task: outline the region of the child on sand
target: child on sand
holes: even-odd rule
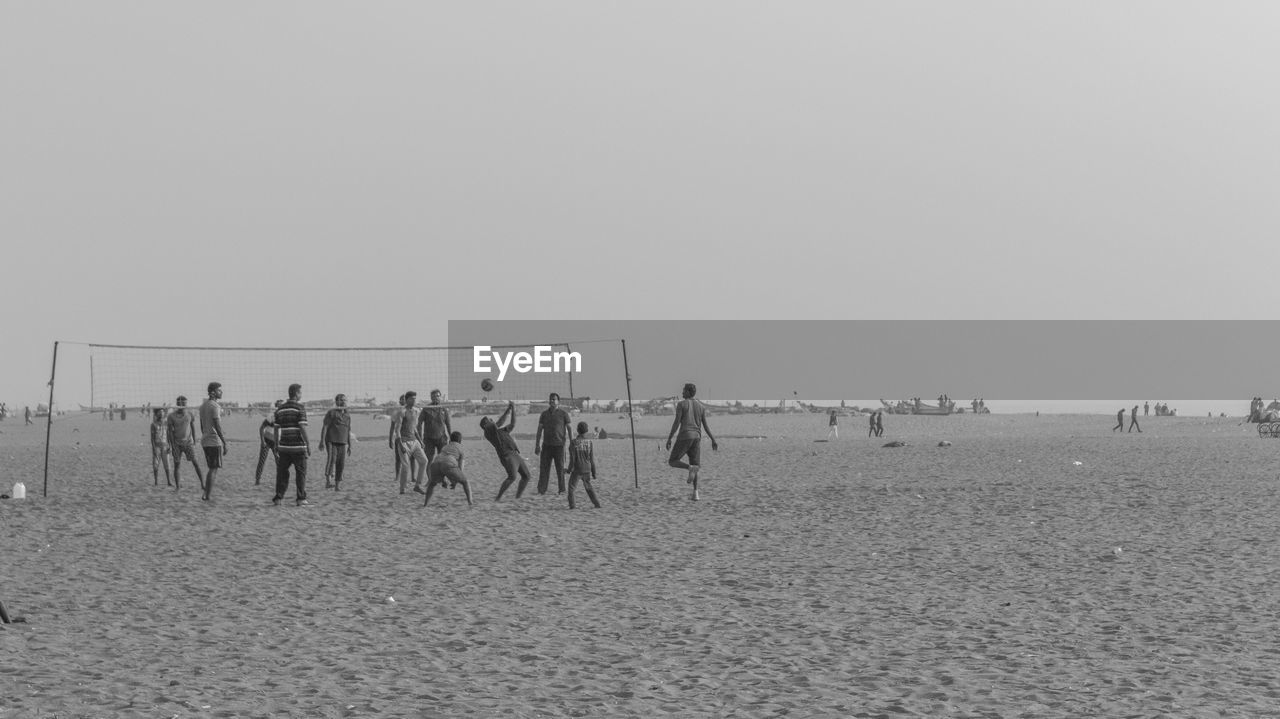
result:
[[[575,508],[575,492],[578,482],[581,480],[589,498],[596,508],[600,508],[601,504],[594,489],[592,482],[596,477],[596,466],[594,458],[593,443],[588,437],[588,424],[580,421],[577,426],[577,437],[571,441],[569,449],[569,480],[567,493],[570,510]]]

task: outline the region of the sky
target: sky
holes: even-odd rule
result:
[[[1280,95],[1274,93],[1280,6],[1266,2],[698,2],[369,2],[91,3],[6,2],[0,32],[0,226],[0,400],[15,406],[46,401],[53,341],[188,346],[432,346],[447,342],[448,320],[641,319],[1272,319],[1280,221]]]

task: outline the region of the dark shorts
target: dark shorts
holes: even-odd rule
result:
[[[221,446],[211,447],[205,446],[203,449],[208,468],[212,469],[221,468],[223,454]]]
[[[673,446],[668,462],[678,461],[687,454],[690,465],[700,465],[700,437],[693,438],[678,439]]]
[[[449,443],[449,437],[426,437],[423,442],[425,452],[429,462]]]
[[[518,476],[524,479],[529,478],[529,471],[524,459],[519,453],[510,452],[503,454],[500,458],[500,463],[507,472],[507,480],[515,480]]]

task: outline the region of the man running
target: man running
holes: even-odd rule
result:
[[[696,393],[696,384],[686,383],[683,389],[683,399],[677,404],[674,420],[665,446],[670,449],[669,466],[688,470],[687,483],[693,486],[691,500],[700,500],[698,485],[698,476],[700,465],[700,441],[703,430],[711,440],[713,452],[718,450],[718,445],[706,421],[704,405],[694,397]],[[672,437],[676,437],[676,443],[673,449]],[[689,463],[682,461],[687,455]]]
[[[515,482],[518,474],[519,480],[515,498],[520,499],[530,480],[529,470],[511,434],[515,426],[514,402],[509,402],[507,408],[496,423],[488,417],[483,417],[479,423],[485,437],[494,447],[499,461],[507,472],[507,477],[500,486],[495,501],[499,501],[507,489]]]

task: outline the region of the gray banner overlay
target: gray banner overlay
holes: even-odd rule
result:
[[[1121,397],[1161,397],[1191,399],[1249,398],[1276,394],[1272,359],[1280,348],[1279,321],[749,321],[522,321],[450,320],[449,346],[568,344],[583,357],[583,371],[574,376],[575,393],[605,400],[626,395],[620,342],[583,340],[625,340],[635,399],[676,395],[686,380],[699,384],[699,396],[710,398],[936,398],[943,393],[955,399],[977,398],[1073,400]],[[458,382],[479,383],[480,374]]]

